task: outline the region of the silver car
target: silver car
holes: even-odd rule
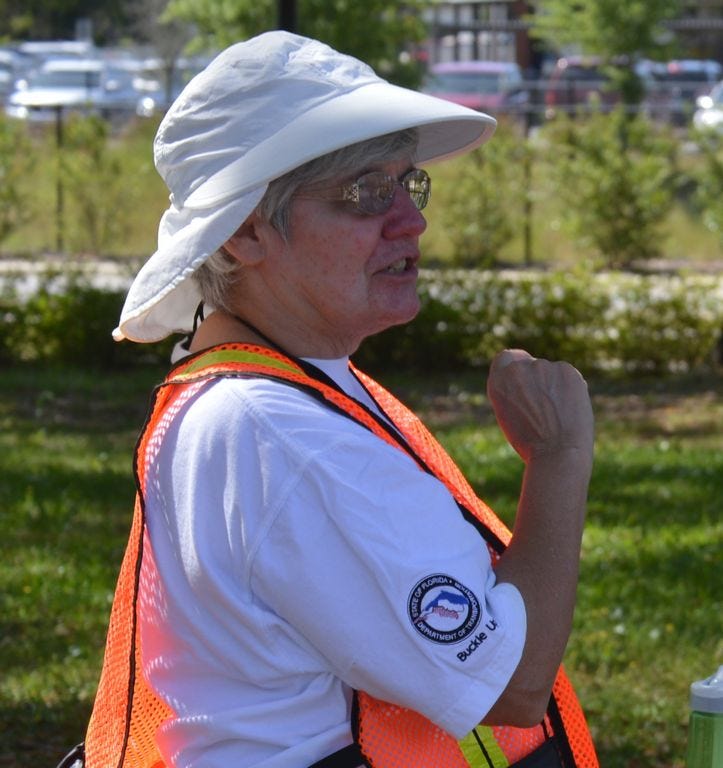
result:
[[[135,114],[140,93],[133,87],[132,77],[128,72],[114,68],[102,60],[91,58],[68,57],[49,59],[16,83],[15,89],[6,99],[5,111],[9,117],[34,122],[49,122],[57,119],[60,113],[77,112],[88,114],[96,114],[109,119],[127,118]]]
[[[696,101],[696,110],[693,116],[693,124],[696,129],[704,131],[716,131],[723,134],[723,81],[721,81],[706,95],[699,96]]]

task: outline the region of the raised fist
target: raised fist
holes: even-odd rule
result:
[[[553,362],[533,357],[523,350],[505,350],[497,355],[492,363],[487,385],[487,393],[499,425],[510,443],[526,463],[537,455],[553,453],[569,449],[576,449],[592,459],[594,433],[593,414],[585,380],[573,366],[564,362]]]

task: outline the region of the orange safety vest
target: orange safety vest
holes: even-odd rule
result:
[[[304,389],[330,407],[358,422],[383,440],[410,455],[422,469],[433,474],[448,487],[464,515],[484,537],[494,563],[512,536],[497,516],[476,495],[450,457],[418,418],[379,384],[356,369],[352,369],[400,434],[314,369],[267,348],[243,344],[224,344],[182,360],[155,391],[151,411],[136,447],[134,466],[138,491],[130,536],[114,597],[101,676],[85,742],[85,768],[166,768],[155,744],[156,729],[173,712],[148,685],[141,672],[141,652],[137,610],[145,533],[144,502],[146,464],[178,410],[214,376],[268,377]],[[357,748],[351,760],[321,761],[316,766],[330,765],[354,768],[362,761],[373,768],[502,768],[513,766],[536,768],[600,768],[582,709],[563,669],[559,669],[544,722],[533,728],[479,725],[460,742],[415,711],[375,699],[361,691],[357,693],[351,722]]]

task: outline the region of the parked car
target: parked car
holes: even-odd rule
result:
[[[16,81],[23,76],[28,69],[34,62],[33,58],[28,55],[24,55],[11,48],[4,47],[0,49],[0,99],[4,100],[9,93],[14,89]]]
[[[693,124],[696,129],[704,131],[716,131],[723,134],[723,80],[721,80],[709,93],[698,97],[696,101],[697,108],[693,115]]]
[[[649,113],[654,117],[678,126],[688,125],[695,110],[698,97],[705,95],[723,76],[723,67],[717,61],[687,59],[664,62],[652,69],[648,92]]]
[[[529,102],[529,92],[525,89],[522,74],[518,64],[511,62],[473,60],[438,63],[431,66],[422,86],[422,91],[473,109],[491,113],[520,112],[524,110]]]
[[[611,85],[610,79],[605,73],[600,59],[592,57],[571,56],[558,59],[548,76],[544,97],[545,107],[545,115],[549,120],[560,113],[569,114],[584,110],[609,109],[620,101],[620,96]]]
[[[99,59],[67,58],[52,58],[47,60],[16,83],[15,88],[7,98],[5,107],[8,117],[35,122],[47,122],[55,120],[58,110],[98,114],[109,119],[124,119],[135,114],[140,95],[133,86],[132,77],[128,72],[111,67]]]
[[[54,57],[67,58],[74,57],[87,59],[96,57],[97,49],[91,41],[66,40],[45,40],[39,41],[31,40],[21,42],[14,46],[18,53],[35,58],[39,62]]]

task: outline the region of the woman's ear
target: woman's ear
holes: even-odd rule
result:
[[[264,258],[269,248],[273,246],[280,237],[274,228],[254,211],[222,247],[225,252],[242,266],[250,266],[260,263]]]

